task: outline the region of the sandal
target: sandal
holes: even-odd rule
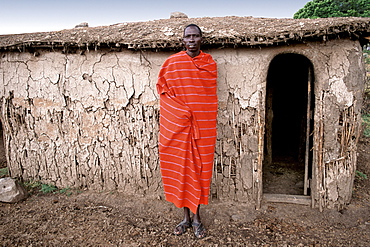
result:
[[[199,239],[203,239],[202,238],[206,237],[206,230],[203,224],[201,223],[199,223],[193,222],[192,225],[195,237]]]
[[[186,229],[191,227],[191,222],[187,221],[183,220],[185,221],[180,222],[175,228],[174,230],[174,234],[178,236],[181,235],[186,232]]]

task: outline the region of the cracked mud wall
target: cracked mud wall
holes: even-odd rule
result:
[[[28,53],[2,53],[0,72],[2,104],[2,120],[4,128],[5,143],[8,159],[8,165],[12,176],[39,180],[62,187],[92,188],[98,190],[109,190],[116,189],[130,193],[152,194],[159,193],[161,183],[159,174],[157,150],[158,117],[159,117],[155,84],[159,68],[166,56],[158,54],[154,57],[149,54],[128,51],[116,53],[108,52],[87,52],[83,55],[40,51],[38,56]]]
[[[261,172],[263,143],[264,96],[266,76],[269,61],[274,55],[266,50],[243,48],[245,49],[226,49],[219,51],[212,51],[212,55],[218,63],[218,74],[219,78],[218,83],[219,106],[218,121],[218,140],[216,145],[214,170],[211,191],[211,197],[223,200],[231,199],[233,200],[247,202],[254,204],[260,201],[262,176]]]
[[[116,190],[150,196],[163,195],[159,166],[157,141],[159,128],[158,124],[159,114],[155,85],[161,64],[174,52],[87,51],[82,54],[64,54],[39,50],[37,57],[30,53],[4,52],[0,58],[0,72],[1,120],[3,124],[8,163],[12,176],[39,180],[62,187],[75,187],[99,190]],[[211,198],[249,202],[258,206],[262,197],[262,164],[264,143],[265,95],[267,74],[270,63],[275,56],[282,53],[296,53],[306,56],[313,64],[315,73],[314,152],[313,168],[314,172],[311,191],[314,207],[332,207],[346,203],[350,198],[356,160],[356,142],[360,120],[359,113],[364,73],[361,49],[357,42],[346,40],[314,43],[276,47],[256,48],[221,49],[208,51],[218,63],[218,91],[219,99],[218,132],[215,154],[215,161],[211,192]]]
[[[361,126],[361,117],[360,113],[362,105],[364,85],[365,81],[365,70],[362,49],[358,42],[346,40],[337,40],[339,41],[320,44],[311,56],[315,58],[315,103],[316,107],[315,111],[314,150],[315,148],[313,183],[314,190],[312,194],[313,204],[321,209],[324,208],[341,208],[351,200],[353,183],[355,174],[357,157],[357,143]]]

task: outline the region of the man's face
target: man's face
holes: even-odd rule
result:
[[[183,42],[185,46],[186,50],[192,53],[197,53],[200,51],[200,47],[202,39],[202,38],[198,29],[199,28],[197,28],[193,26],[189,26],[191,27],[187,27],[184,32]]]

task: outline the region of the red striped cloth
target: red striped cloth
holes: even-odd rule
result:
[[[208,199],[211,179],[216,138],[216,125],[218,104],[217,93],[217,65],[210,55],[202,52],[197,56],[192,58],[184,50],[169,57],[163,64],[158,77],[157,90],[160,97],[160,121],[159,152],[162,178],[166,200],[173,203],[179,208],[188,207],[194,214],[199,204],[208,204]]]

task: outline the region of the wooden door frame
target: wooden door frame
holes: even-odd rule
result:
[[[272,158],[272,150],[266,150],[270,153],[267,156],[262,153],[262,159],[258,159],[259,163],[260,171],[258,176],[261,182],[257,194],[257,208],[261,207],[262,200],[269,202],[296,203],[294,204],[312,205],[312,196],[308,194],[308,190],[313,184],[310,182],[314,172],[313,165],[313,154],[311,154],[313,145],[313,140],[312,133],[314,123],[313,119],[315,106],[314,101],[314,71],[313,66],[311,62],[305,55],[297,54],[305,58],[309,62],[308,67],[307,99],[307,115],[306,124],[305,155],[304,182],[304,191],[303,195],[268,194],[263,193],[263,184],[262,180],[263,166],[263,159],[266,158],[271,162]],[[262,121],[264,122],[264,128],[258,132],[262,133],[262,138],[260,135],[258,141],[262,143],[262,147],[258,150],[263,153],[265,145],[271,145],[271,140],[266,141],[264,137],[268,131],[272,131],[268,128],[266,128],[266,121]],[[268,97],[271,92],[267,90],[267,84],[268,73],[266,79],[266,83],[264,119],[266,119],[266,114],[268,114],[268,107],[266,97]],[[269,67],[267,71],[270,72],[271,62],[278,56],[284,54],[279,54],[272,59],[270,63]],[[295,54],[297,53],[284,53],[287,54]],[[309,169],[309,165],[311,165],[311,170]]]

